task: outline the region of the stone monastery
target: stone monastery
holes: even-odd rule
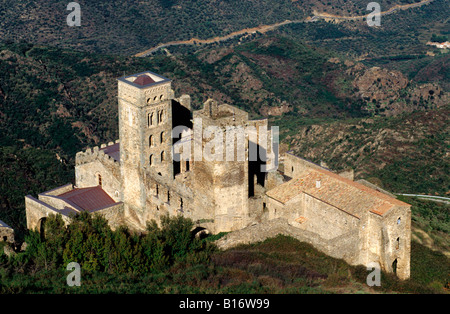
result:
[[[246,112],[227,104],[219,104],[213,100],[206,101],[201,110],[191,111],[191,97],[186,95],[176,98],[169,79],[148,71],[118,78],[119,140],[76,153],[75,185],[68,184],[40,194],[36,198],[30,195],[25,197],[27,228],[43,231],[43,223],[50,214],[60,214],[67,224],[73,215],[82,211],[104,215],[113,229],[123,224],[138,232],[145,231],[147,222],[153,219],[159,222],[161,215],[180,215],[193,220],[197,231],[207,233],[230,232],[218,242],[219,247],[225,248],[236,244],[262,240],[266,237],[282,233],[311,244],[328,255],[346,260],[351,265],[370,265],[375,262],[383,270],[396,273],[399,278],[406,279],[410,277],[410,253],[411,219],[410,206],[367,182],[353,180],[353,171],[339,174],[289,153],[280,156],[283,161],[283,172],[273,166],[279,157],[277,147],[262,144],[254,139],[263,136],[259,130],[267,128],[267,120],[249,120]],[[193,148],[194,154],[208,147],[212,137],[195,135],[199,120],[203,130],[214,127],[225,135],[218,141],[228,150],[237,151],[240,145],[244,147],[245,158],[224,161],[204,158],[180,157],[187,148]],[[225,140],[227,133],[233,127],[253,127],[257,134],[246,134],[243,142]],[[261,153],[258,158],[248,158],[253,146]],[[173,148],[182,142],[180,153]]]

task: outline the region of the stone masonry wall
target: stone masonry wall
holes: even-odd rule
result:
[[[357,264],[359,259],[358,248],[358,244],[359,240],[357,232],[353,231],[334,239],[328,240],[321,237],[316,233],[300,229],[290,225],[286,219],[278,218],[258,224],[255,224],[239,230],[229,233],[215,242],[219,249],[225,250],[236,246],[264,241],[269,238],[274,237],[280,234],[292,237],[301,241],[312,245],[319,250],[335,258],[341,258],[352,264]]]

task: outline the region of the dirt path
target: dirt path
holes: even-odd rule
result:
[[[212,43],[224,41],[234,37],[239,36],[246,34],[250,34],[258,32],[263,33],[273,30],[279,27],[287,24],[304,22],[301,20],[291,21],[286,19],[285,21],[278,23],[267,25],[263,25],[256,27],[251,28],[247,28],[237,31],[236,31],[224,36],[220,36],[207,39],[190,38],[190,40],[174,41],[169,42],[160,44],[150,49],[144,51],[135,55],[137,57],[144,57],[159,49],[170,46],[179,45],[209,44]]]
[[[313,18],[333,19],[336,20],[362,20],[363,18],[367,18],[370,13],[370,11],[368,14],[359,16],[343,16],[335,15],[327,13],[318,13],[318,12],[314,10],[313,13]],[[380,15],[387,15],[395,12],[401,10],[406,10],[406,9],[419,7],[423,5],[427,4],[433,1],[434,0],[423,0],[420,2],[411,4],[401,5],[396,5],[392,7],[388,10],[380,12]]]
[[[302,20],[286,20],[282,22],[268,25],[263,25],[251,28],[247,28],[237,31],[236,31],[224,36],[220,36],[207,39],[192,38],[188,40],[172,41],[166,43],[162,43],[154,47],[139,53],[134,56],[139,57],[145,57],[162,48],[178,45],[183,45],[206,44],[215,43],[227,40],[237,36],[259,32],[260,33],[265,33],[273,30],[281,26],[289,24],[307,22],[313,22],[319,19],[349,20],[360,20],[367,17],[369,15],[357,16],[341,16],[325,13],[319,13],[314,10],[313,12],[313,16]],[[396,11],[417,7],[427,4],[434,0],[424,0],[418,3],[403,5],[396,5],[388,10],[380,13],[381,15],[385,15],[393,13]]]

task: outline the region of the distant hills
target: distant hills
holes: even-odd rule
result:
[[[313,11],[336,15],[357,16],[367,14],[367,1],[357,0],[348,1],[340,0],[312,0],[294,1],[290,0],[228,1],[204,0],[167,0],[129,1],[109,0],[91,1],[79,0],[82,21],[80,27],[69,27],[66,23],[68,1],[62,0],[34,1],[28,0],[10,1],[0,1],[0,38],[16,42],[23,41],[100,53],[132,55],[160,44],[175,40],[188,40],[194,37],[204,39],[225,35],[247,28],[282,22],[286,20],[301,20],[313,15]],[[377,28],[368,27],[365,22],[344,22],[337,24],[329,24],[321,21],[302,25],[288,25],[276,31],[293,34],[297,39],[311,40],[320,45],[330,46],[336,50],[357,55],[381,55],[399,53],[424,53],[425,49],[419,43],[425,44],[432,34],[447,35],[449,8],[445,0],[433,0],[430,4],[389,15],[383,17],[381,26]],[[417,0],[379,0],[383,12],[394,6],[420,2]]]

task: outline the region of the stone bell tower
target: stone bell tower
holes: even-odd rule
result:
[[[122,196],[125,207],[125,213],[140,215],[145,211],[146,197],[145,178],[147,169],[152,169],[156,173],[162,176],[173,177],[173,167],[171,151],[172,111],[172,102],[174,95],[170,80],[154,73],[148,71],[118,78],[119,133],[120,139],[120,152],[122,187]]]

